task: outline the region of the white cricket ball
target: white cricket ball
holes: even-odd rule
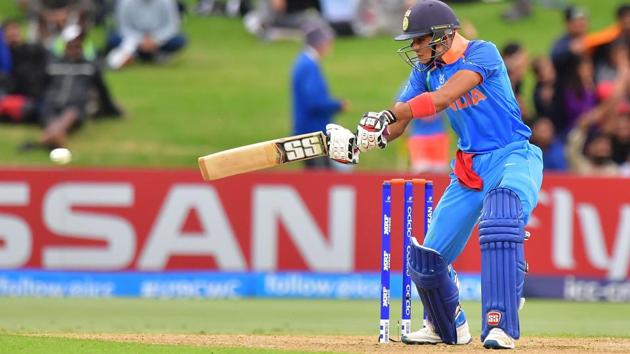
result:
[[[72,158],[72,156],[71,151],[66,148],[56,148],[49,153],[50,160],[58,164],[66,164],[70,162]]]

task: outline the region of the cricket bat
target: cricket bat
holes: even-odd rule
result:
[[[199,167],[204,180],[208,181],[268,168],[290,162],[299,161],[328,155],[326,137],[323,132],[315,132],[306,134],[282,138],[235,148],[203,156],[198,158]]]

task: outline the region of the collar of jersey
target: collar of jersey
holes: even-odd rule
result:
[[[441,56],[441,60],[446,64],[451,64],[455,62],[462,57],[467,48],[470,41],[461,35],[457,32],[456,32],[451,46],[448,51],[447,51]]]

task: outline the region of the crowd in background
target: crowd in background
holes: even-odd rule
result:
[[[0,121],[19,123],[40,123],[43,129],[39,140],[25,142],[19,150],[48,149],[66,145],[69,134],[91,117],[120,117],[123,113],[112,97],[103,75],[103,70],[118,70],[133,62],[166,63],[171,56],[186,46],[187,39],[181,28],[182,17],[188,10],[185,2],[174,0],[15,0],[27,20],[4,19],[0,39]],[[533,129],[532,142],[543,149],[545,170],[587,174],[630,175],[630,5],[619,6],[615,14],[616,22],[601,31],[590,30],[588,12],[571,5],[563,10],[565,30],[551,46],[548,55],[532,58],[519,42],[506,43],[500,48],[526,123]],[[377,33],[393,34],[399,31],[400,16],[413,1],[403,0],[380,1],[376,0],[197,0],[190,12],[200,16],[221,15],[242,16],[245,28],[263,40],[270,41],[289,38],[308,39],[305,30],[318,23],[317,33],[331,29],[338,35],[368,36]],[[412,127],[408,147],[414,172],[445,172],[448,168],[448,136],[440,116],[432,122],[419,122]],[[531,0],[514,1],[514,6],[504,18],[511,21],[528,15],[531,11]],[[104,26],[106,35],[105,46],[98,49],[90,39],[89,32],[95,26]],[[348,102],[337,100],[334,108],[319,125],[321,130]],[[522,92],[529,86],[522,83],[534,76],[533,92]],[[432,151],[422,148],[415,136],[422,136]],[[474,39],[474,27],[468,25],[463,34]],[[307,56],[317,54],[316,67],[323,56],[312,50]],[[330,99],[328,89],[322,76],[326,96]],[[305,47],[314,46],[306,40]]]
[[[533,130],[532,142],[543,148],[545,169],[556,171],[569,171],[580,174],[617,175],[630,175],[630,52],[630,4],[619,6],[615,14],[616,23],[600,31],[590,33],[588,14],[582,9],[572,6],[564,10],[565,32],[552,45],[549,55],[536,58],[530,62],[536,82],[532,96],[534,111],[530,112],[525,104],[522,108],[524,113],[523,117]],[[519,84],[522,73],[530,64],[526,58],[516,63],[505,60],[513,82]],[[515,88],[516,95],[522,94]]]
[[[21,152],[36,149],[50,150],[66,145],[70,134],[75,131],[89,118],[103,118],[122,117],[123,111],[114,101],[104,78],[103,70],[118,69],[136,60],[147,62],[164,62],[173,54],[185,46],[187,38],[181,33],[180,22],[181,10],[180,3],[174,0],[15,0],[26,19],[4,19],[0,33],[0,120],[6,123],[33,123],[42,125],[42,133],[38,139],[25,142],[18,147]],[[107,35],[106,48],[97,48],[88,34],[95,26],[103,26]]]

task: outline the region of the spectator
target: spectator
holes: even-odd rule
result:
[[[446,173],[449,169],[449,140],[443,117],[438,114],[431,118],[415,119],[411,122],[411,126],[410,135],[407,142],[409,153],[411,167],[411,171],[418,174],[423,173]]]
[[[608,135],[601,133],[596,133],[587,141],[587,136],[588,130],[598,121],[595,113],[592,111],[582,116],[575,128],[570,131],[567,142],[566,151],[570,166],[572,172],[582,175],[617,175],[619,171],[619,167],[612,159],[612,149],[611,140]]]
[[[176,0],[121,0],[117,3],[116,12],[117,32],[109,35],[107,47],[108,54],[107,63],[111,68],[117,69],[129,63],[135,56],[144,61],[163,61],[186,45],[186,37],[181,33],[179,12]]]
[[[10,52],[8,45],[5,42],[4,33],[3,29],[0,29],[0,75],[4,75],[8,76],[11,70],[12,64]]]
[[[565,33],[553,44],[551,52],[551,58],[556,74],[556,80],[554,89],[553,104],[556,111],[550,117],[553,121],[556,131],[562,136],[567,135],[569,118],[564,110],[565,90],[572,76],[575,75],[575,63],[579,62],[579,57],[583,54],[585,50],[581,42],[588,30],[588,20],[586,14],[580,7],[570,6],[564,10],[565,28]]]
[[[555,135],[554,126],[550,119],[546,117],[541,117],[533,121],[531,143],[536,145],[542,150],[543,156],[544,171],[567,171],[567,164],[564,152],[564,146],[560,139]]]
[[[630,71],[626,68],[622,68],[618,79],[615,83],[612,93],[609,97],[596,107],[582,114],[574,127],[570,130],[567,140],[566,153],[572,172],[583,174],[613,175],[618,173],[620,167],[612,160],[613,152],[612,141],[610,136],[601,130],[602,126],[606,123],[606,117],[610,117],[618,108],[622,97],[628,88]],[[595,132],[589,137],[589,132]]]
[[[9,78],[12,67],[11,59],[9,48],[6,44],[4,38],[4,34],[2,29],[0,29],[0,119],[5,115],[6,96],[9,90]]]
[[[529,17],[532,13],[532,4],[531,0],[514,0],[512,6],[508,9],[502,12],[502,17],[505,21],[509,22],[513,22]]]
[[[41,42],[47,49],[51,46],[53,41],[59,36],[65,27],[76,24],[81,26],[83,29],[87,29],[91,24],[94,11],[94,5],[93,0],[27,0],[26,6],[30,18],[31,40]]]
[[[295,135],[318,131],[325,131],[326,125],[332,122],[333,115],[345,109],[347,105],[344,101],[336,99],[330,96],[327,84],[320,67],[320,60],[324,59],[332,49],[334,41],[334,32],[323,23],[309,24],[305,31],[305,44],[304,49],[298,56],[292,70],[292,80],[291,84],[293,107],[293,131]],[[306,168],[332,168],[331,160],[325,157],[305,161]]]
[[[594,80],[593,64],[591,58],[587,56],[580,57],[574,57],[575,61],[571,61],[568,65],[570,66],[570,76],[566,79],[566,85],[563,91],[564,95],[562,105],[563,110],[565,114],[565,129],[571,130],[579,117],[596,107],[598,103],[596,88]]]
[[[13,64],[6,82],[7,95],[3,98],[0,104],[0,116],[12,122],[36,122],[38,118],[38,113],[44,94],[46,82],[46,66],[48,54],[45,48],[40,43],[26,43],[23,39],[19,22],[8,20],[3,23],[4,39],[10,50],[10,56]]]
[[[538,57],[532,61],[532,67],[535,79],[535,86],[533,96],[534,106],[537,116],[541,117],[552,117],[555,112],[553,105],[554,87],[556,78],[554,69],[550,59],[547,57]]]
[[[512,86],[513,91],[519,105],[523,119],[528,122],[529,116],[527,113],[527,108],[523,99],[521,90],[524,77],[529,68],[529,58],[527,53],[523,47],[517,42],[510,42],[502,49],[502,56],[504,60]]]
[[[113,117],[111,118],[122,117],[122,111],[114,102],[111,96],[110,91],[105,81],[100,68],[96,65],[96,72],[94,78],[93,86],[98,97],[96,108],[94,112],[89,112],[93,117],[98,118]],[[83,53],[83,59],[87,61],[96,63],[97,59],[97,55],[95,47],[91,41],[84,35],[82,43]],[[59,38],[53,45],[53,54],[57,57],[62,57],[64,56],[67,43],[63,38]],[[79,26],[69,26],[64,30],[65,32],[80,31]]]
[[[585,50],[593,54],[597,65],[601,61],[606,60],[611,43],[619,40],[626,41],[630,41],[630,4],[623,4],[616,9],[616,23],[602,30],[584,36],[580,44]]]
[[[213,14],[226,15],[231,17],[242,16],[250,10],[251,6],[251,0],[224,0],[220,1],[216,0],[198,0],[194,10],[197,15],[204,16],[208,16]]]
[[[606,99],[612,92],[616,81],[618,78],[621,72],[630,68],[629,53],[627,43],[623,40],[617,40],[608,46],[607,57],[598,64],[595,75],[597,84],[597,92],[600,100]],[[628,93],[624,91],[623,96],[627,99]]]
[[[63,36],[66,41],[65,54],[62,58],[55,58],[47,65],[47,73],[49,77],[49,84],[46,90],[41,116],[41,120],[44,130],[37,142],[28,142],[21,146],[20,150],[24,151],[36,148],[52,149],[66,145],[69,133],[77,128],[85,121],[89,92],[93,85],[97,70],[95,63],[84,60],[82,47],[84,32],[78,30],[72,31],[64,31]]]
[[[321,17],[321,8],[319,0],[260,0],[258,8],[252,11],[246,15],[244,20],[246,29],[250,32],[257,35],[265,40],[296,39],[302,36],[302,28],[305,23],[324,22]]]
[[[610,131],[612,147],[612,158],[615,163],[621,165],[627,162],[627,158],[630,154],[630,112],[626,106],[623,113],[615,116],[614,117],[612,122]]]

